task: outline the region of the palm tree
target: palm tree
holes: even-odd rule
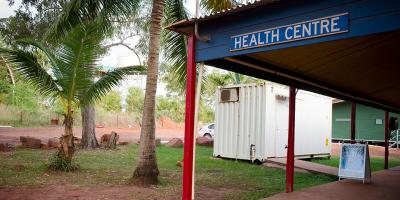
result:
[[[164,50],[167,60],[173,63],[174,71],[180,83],[184,85],[186,78],[186,39],[182,36],[169,31],[164,32],[161,28],[161,20],[164,16],[164,23],[167,24],[188,18],[187,12],[184,8],[182,0],[164,0],[153,0],[152,8],[150,34],[148,64],[148,68],[145,99],[144,106],[142,127],[140,141],[139,161],[132,178],[141,184],[151,184],[156,183],[159,172],[157,167],[155,145],[155,96],[157,84],[158,72],[158,65],[160,42],[160,33],[163,32]],[[108,30],[112,26],[112,22],[132,15],[138,12],[139,2],[148,2],[137,0],[89,0],[85,1],[81,0],[72,0],[62,14],[52,30],[48,35],[55,37],[62,35],[68,30],[84,21],[100,21],[105,22],[102,30]],[[202,0],[202,7],[212,12],[228,8],[237,4],[237,0]]]
[[[158,77],[159,55],[160,45],[161,23],[163,17],[165,1],[163,0],[153,0],[151,16],[150,33],[148,61],[148,72],[146,82],[146,88],[142,121],[141,135],[140,138],[139,161],[133,175],[133,181],[138,184],[143,185],[155,184],[158,183],[158,176],[159,172],[156,159],[155,130],[155,101]]]
[[[101,54],[102,48],[101,43],[104,37],[102,33],[98,30],[99,26],[95,25],[83,25],[73,28],[62,40],[55,50],[39,42],[32,40],[24,40],[20,42],[29,47],[41,51],[45,54],[50,65],[50,70],[46,71],[42,63],[38,62],[38,58],[32,51],[24,50],[16,50],[0,48],[0,54],[7,58],[7,60],[13,63],[17,66],[17,71],[29,81],[41,93],[54,99],[59,98],[64,104],[65,109],[64,120],[64,133],[61,138],[61,144],[58,150],[58,157],[68,164],[70,164],[75,150],[73,135],[73,105],[84,106],[98,100],[115,86],[123,79],[125,75],[144,70],[144,68],[139,66],[135,67],[130,67],[118,68],[108,73],[94,83],[92,78],[96,72],[95,65]]]
[[[163,50],[164,56],[171,67],[168,71],[175,77],[173,81],[181,91],[185,91],[186,75],[186,63],[187,59],[186,57],[187,53],[186,42],[185,36],[168,30],[164,30],[162,37],[163,45]],[[189,14],[184,8],[182,0],[167,0],[166,11],[166,15],[165,24],[168,25],[179,21],[188,19]],[[244,0],[200,0],[200,4],[202,9],[205,13],[213,13],[233,7],[238,5]],[[207,84],[207,77],[204,77],[204,80],[202,80],[202,84],[205,85]]]
[[[46,38],[54,41],[63,36],[76,26],[84,24],[95,23],[99,24],[99,31],[106,36],[111,36],[114,30],[115,21],[122,21],[130,17],[136,13],[140,5],[140,0],[71,0],[64,8],[62,13],[50,29],[46,33]],[[95,108],[93,104],[89,104],[81,107],[82,125],[82,149],[93,149],[98,147],[95,132]]]

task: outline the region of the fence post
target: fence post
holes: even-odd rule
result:
[[[396,141],[397,149],[399,149],[399,131],[397,128],[396,133],[396,138],[397,136]]]

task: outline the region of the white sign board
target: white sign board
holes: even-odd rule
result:
[[[341,147],[340,157],[339,170],[339,179],[344,178],[357,179],[369,182],[371,177],[370,163],[369,156],[368,144],[342,144]]]

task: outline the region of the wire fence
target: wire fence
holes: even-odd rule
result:
[[[56,115],[58,114],[48,111],[41,110],[37,111],[32,111],[20,109],[16,107],[3,105],[0,104],[0,125],[7,125],[16,127],[25,126],[41,126],[48,125],[51,123],[51,119],[59,117]]]
[[[0,126],[3,125],[17,127],[35,127],[53,125],[62,125],[64,119],[63,115],[55,113],[50,110],[39,109],[35,111],[24,110],[17,107],[0,104]],[[95,118],[96,126],[109,127],[126,128],[141,127],[142,118],[141,117],[141,113],[113,112],[109,112],[102,110],[96,110]],[[179,123],[175,122],[169,118],[164,116],[159,116],[156,122],[156,128],[183,128],[183,123]],[[74,116],[74,126],[82,126],[81,112],[75,112],[73,118]]]

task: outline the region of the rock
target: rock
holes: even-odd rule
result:
[[[0,152],[6,152],[10,151],[14,149],[14,146],[8,143],[0,143]]]
[[[73,137],[74,141],[74,144],[76,148],[81,148],[82,146],[81,142],[82,140],[82,139],[77,137]]]
[[[20,140],[22,144],[23,147],[27,148],[40,149],[41,147],[41,140],[33,137],[24,136],[20,136]]]
[[[112,134],[104,134],[101,136],[100,143],[105,144],[107,144],[110,139],[111,135]]]
[[[176,165],[183,168],[184,164],[182,159],[181,161],[177,161],[177,164]]]
[[[213,139],[210,139],[212,138],[201,136],[203,137],[197,137],[196,140],[196,144],[200,145],[201,146],[206,146],[213,147]]]
[[[166,145],[167,147],[171,147],[176,148],[183,146],[183,141],[181,139],[177,138],[174,138],[170,140]]]
[[[48,141],[48,148],[58,148],[60,144],[60,139],[58,138],[50,138]]]
[[[121,141],[117,143],[119,144],[117,145],[128,145],[130,143],[126,141]]]
[[[59,125],[59,119],[57,118],[52,118],[51,121],[51,125]]]
[[[116,132],[112,131],[110,135],[110,137],[106,145],[105,144],[106,148],[115,149],[119,139],[119,135]]]
[[[47,150],[48,148],[49,150],[48,145],[49,144],[42,143],[41,145],[41,149]]]

